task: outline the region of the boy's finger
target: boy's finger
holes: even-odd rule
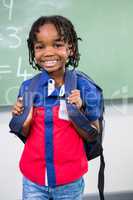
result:
[[[16,110],[13,110],[12,113],[12,115],[20,115],[22,113]]]
[[[74,93],[69,96],[70,97],[77,97],[75,96],[79,97],[81,95],[78,93]]]
[[[71,91],[70,97],[71,96],[75,95],[80,96],[80,91],[78,90],[75,90]]]
[[[20,96],[17,100],[17,102],[22,103],[23,103],[23,98],[21,97]]]
[[[23,107],[23,98],[21,97],[19,98],[18,99],[16,103],[17,106],[19,107]]]
[[[72,92],[80,92],[80,90],[76,89],[72,90],[70,91]]]
[[[21,112],[23,109],[22,105],[21,107],[16,105],[14,108],[14,110],[18,110],[16,111]]]
[[[14,115],[18,115],[22,113],[17,111],[18,110],[13,110],[12,113]]]
[[[17,110],[15,109],[11,112],[14,114],[18,115],[22,113],[24,111],[22,110]]]
[[[77,98],[77,99],[81,98],[79,94],[73,94],[68,97],[70,99]]]
[[[78,90],[72,90],[70,94],[70,95],[75,94],[80,94],[80,91]]]
[[[19,97],[18,100],[20,102],[24,101],[23,100],[23,97]]]

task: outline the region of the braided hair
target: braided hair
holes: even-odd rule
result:
[[[41,67],[35,63],[34,47],[34,43],[36,40],[36,33],[40,32],[39,31],[39,28],[44,25],[49,23],[54,25],[60,37],[63,36],[63,38],[64,42],[68,42],[71,46],[72,55],[69,56],[68,61],[66,64],[66,68],[67,67],[70,65],[75,68],[76,66],[77,68],[80,58],[80,56],[78,48],[78,40],[81,40],[81,38],[78,38],[75,30],[73,25],[70,20],[62,16],[57,15],[53,15],[51,16],[43,16],[39,18],[34,22],[32,26],[29,35],[29,39],[28,37],[27,41],[29,52],[29,62],[32,66],[32,67],[36,69],[41,70]]]

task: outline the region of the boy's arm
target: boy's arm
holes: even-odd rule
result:
[[[33,109],[33,107],[31,107],[31,109],[26,120],[25,121],[22,128],[22,132],[25,137],[27,137],[29,132],[30,127],[32,119]]]
[[[80,94],[80,90],[74,89],[76,90],[72,90],[70,95],[69,96],[67,100],[69,101],[67,102],[72,104],[74,103],[79,110],[84,113],[83,104]],[[77,126],[74,122],[72,122],[77,131],[78,131],[79,135],[81,135],[84,139],[88,140],[89,139],[91,142],[91,138],[88,138],[87,136],[85,131]],[[100,131],[99,120],[97,119],[94,121],[89,122],[89,125],[93,127],[96,131],[98,134]]]
[[[95,128],[96,128],[98,132],[100,131],[99,122],[98,118],[97,120],[90,122],[90,125]]]
[[[91,137],[88,137],[88,136],[84,130],[80,128],[73,122],[72,122],[75,128],[80,136],[87,141],[91,142],[91,141],[95,140]],[[97,120],[95,121],[94,121],[88,124],[91,125],[95,130],[96,128],[97,132],[98,134],[100,130],[99,125],[99,121]]]

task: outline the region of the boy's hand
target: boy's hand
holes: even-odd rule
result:
[[[13,107],[12,111],[12,115],[18,115],[22,114],[24,109],[23,103],[23,99],[21,96],[17,101]],[[24,121],[23,128],[23,132],[26,137],[28,134],[29,128],[32,120],[33,108],[32,106],[26,120]]]
[[[81,110],[82,104],[82,100],[80,96],[80,90],[74,89],[76,90],[72,90],[70,95],[69,96],[67,100],[68,100],[68,103],[75,104],[79,110],[80,108]]]
[[[12,111],[12,115],[18,115],[22,114],[24,109],[23,104],[23,98],[21,97],[19,97],[17,101],[13,107]]]

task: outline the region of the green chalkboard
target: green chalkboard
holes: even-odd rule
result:
[[[28,62],[28,52],[26,44],[28,33],[33,22],[39,17],[43,15],[59,14],[68,17],[74,24],[78,34],[83,40],[79,45],[80,49],[81,57],[79,68],[80,69],[88,74],[101,85],[104,91],[104,95],[106,99],[128,98],[133,97],[133,92],[132,88],[133,78],[132,80],[133,70],[132,68],[133,64],[133,0],[82,0],[29,0],[24,1],[20,0],[1,0],[0,3],[0,95],[0,105],[12,105],[16,98],[19,87],[22,81],[28,79],[36,73],[30,66]]]

